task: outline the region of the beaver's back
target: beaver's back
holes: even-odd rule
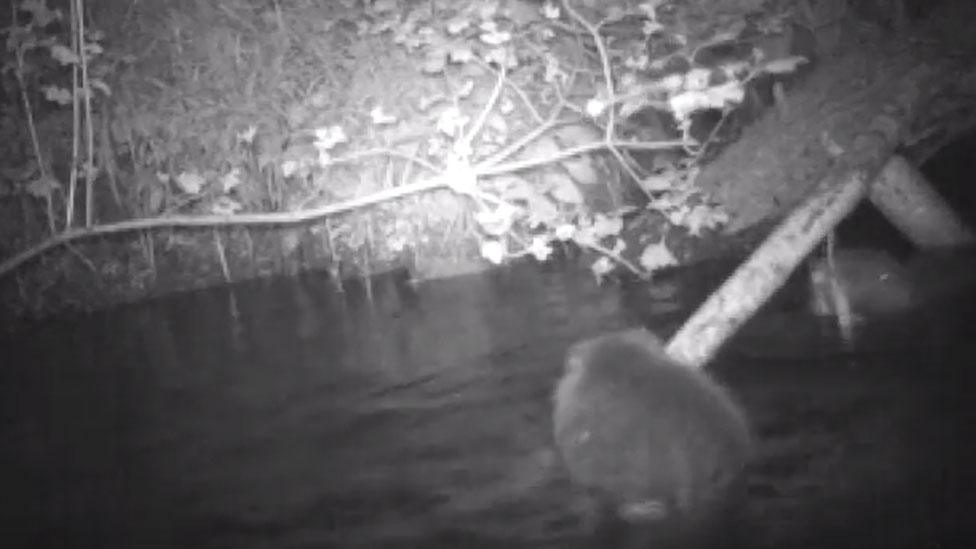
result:
[[[700,370],[682,366],[667,357],[660,342],[644,329],[610,334],[575,344],[568,354],[565,372],[556,389],[554,416],[555,439],[567,471],[574,482],[595,492],[623,511],[657,503],[665,509],[686,512],[707,501],[720,497],[741,472],[751,454],[751,438],[746,418],[729,394]]]

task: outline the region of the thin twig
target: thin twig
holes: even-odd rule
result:
[[[82,229],[69,229],[51,238],[0,263],[0,277],[35,257],[56,246],[79,239],[100,235],[112,234],[141,229],[191,227],[214,227],[236,225],[290,225],[303,223],[344,212],[418,193],[440,188],[450,188],[450,182],[441,177],[435,177],[408,185],[383,190],[373,194],[304,211],[284,213],[262,213],[231,215],[185,216],[171,216],[148,219],[125,220],[121,222]]]
[[[86,191],[85,220],[86,227],[91,227],[94,221],[94,136],[91,101],[93,90],[89,79],[86,47],[84,13],[85,15],[83,0],[75,0],[78,20],[78,52],[80,63],[85,114],[86,143],[85,160]]]
[[[219,231],[219,229],[215,227],[213,233],[215,246],[225,282],[229,284],[232,282],[226,257],[225,251]]]
[[[462,154],[467,157],[472,142],[487,122],[488,116],[495,106],[499,98],[506,79],[505,61],[502,61],[496,82],[488,101],[479,114],[478,118],[470,128],[469,131],[460,138],[455,146],[455,151]]]
[[[92,272],[97,272],[97,269],[92,261],[81,253],[76,247],[69,243],[66,243],[66,248],[74,255]]]

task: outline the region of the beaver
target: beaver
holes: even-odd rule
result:
[[[568,350],[563,374],[554,391],[553,425],[555,446],[561,462],[571,481],[587,495],[589,520],[596,527],[609,520],[630,524],[657,523],[670,519],[701,518],[723,509],[742,477],[745,467],[753,455],[753,436],[746,415],[727,390],[711,379],[702,369],[685,366],[668,357],[661,341],[646,329],[632,329],[603,335],[576,343]]]

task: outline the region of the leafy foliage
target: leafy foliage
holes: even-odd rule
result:
[[[608,258],[593,268],[599,277],[618,264],[642,275],[676,261],[662,237],[628,250],[626,215],[654,213],[695,236],[722,226],[726,215],[694,186],[694,176],[707,141],[693,133],[696,114],[710,109],[729,114],[746,99],[749,83],[759,75],[793,73],[804,59],[766,39],[781,33],[793,15],[790,5],[771,7],[752,1],[714,3],[690,0],[631,2],[539,2],[527,0],[394,0],[272,3],[242,0],[222,3],[139,3],[132,25],[119,27],[120,41],[109,49],[96,29],[85,40],[91,95],[97,94],[115,159],[124,159],[126,210],[147,217],[186,213],[226,215],[251,212],[295,212],[354,199],[374,207],[365,225],[355,216],[336,217],[329,223],[330,249],[389,257],[421,247],[433,232],[477,240],[483,256],[496,263],[527,254],[545,260],[553,240],[573,241]],[[24,0],[18,5],[30,20],[6,29],[8,58],[4,75],[17,73],[17,86],[45,97],[44,113],[77,99],[60,68],[83,61],[61,38],[60,15],[38,0]],[[435,178],[466,201],[449,200],[437,192],[376,207],[392,188]],[[632,119],[651,110],[668,118],[651,140],[626,133]],[[17,188],[35,195],[51,196],[63,185],[50,177]],[[655,156],[655,169],[647,170],[633,156],[642,150]],[[636,181],[641,200],[628,200],[621,181]],[[17,126],[3,122],[0,132]]]

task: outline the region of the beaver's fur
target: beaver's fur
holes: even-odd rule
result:
[[[554,392],[554,441],[569,477],[598,503],[594,508],[628,522],[692,515],[723,501],[738,480],[754,449],[747,417],[728,392],[702,370],[681,365],[668,357],[661,342],[650,332],[640,329],[612,333],[577,343],[568,351],[564,373]]]

